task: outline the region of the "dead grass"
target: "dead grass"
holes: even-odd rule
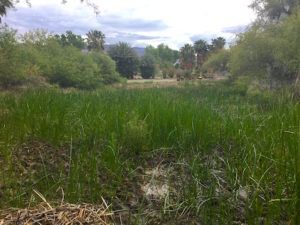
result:
[[[70,204],[62,204],[57,207],[51,207],[48,203],[44,203],[32,208],[22,209],[9,209],[0,211],[0,225],[11,225],[16,224],[21,225],[44,224],[50,225],[51,224],[59,225],[66,224],[89,224],[110,225],[112,220],[113,213],[109,211],[110,210],[102,205],[80,204],[81,205]]]

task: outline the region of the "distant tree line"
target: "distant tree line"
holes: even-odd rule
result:
[[[69,31],[64,34],[58,35],[49,34],[45,31],[38,30],[28,32],[23,35],[18,35],[16,30],[11,29],[4,25],[0,29],[0,86],[6,88],[18,85],[41,85],[56,84],[62,87],[73,87],[81,89],[95,89],[102,85],[115,83],[120,81],[119,73],[116,70],[116,64],[110,57],[103,52],[104,40],[104,35],[99,31],[90,31],[87,35],[87,42],[80,35],[76,35]],[[89,51],[83,51],[88,47]]]
[[[104,52],[105,36],[101,31],[93,30],[88,33],[86,39],[69,31],[64,34],[50,35],[41,31],[29,32],[19,37],[15,31],[3,25],[0,31],[0,85],[5,86],[21,83],[29,79],[43,78],[47,82],[57,84],[63,87],[95,88],[101,84],[106,84],[120,81],[120,76],[130,79],[139,74],[144,78],[153,78],[157,75],[167,78],[176,76],[189,78],[202,75],[209,76],[216,73],[223,74],[229,74],[232,80],[241,80],[247,78],[264,81],[272,88],[283,84],[292,85],[299,90],[300,82],[300,7],[300,0],[254,0],[250,6],[258,15],[257,20],[250,25],[245,32],[238,34],[234,43],[226,48],[226,40],[222,37],[212,39],[210,43],[201,39],[196,41],[192,44],[185,44],[179,51],[171,49],[166,44],[161,44],[156,47],[147,45],[144,56],[140,58],[128,43],[121,42],[111,46],[107,54]],[[0,15],[4,15],[7,9],[14,6],[14,2],[9,0],[0,0]]]

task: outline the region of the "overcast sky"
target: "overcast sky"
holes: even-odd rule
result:
[[[16,8],[9,10],[7,16],[4,20],[7,24],[23,33],[28,30],[40,28],[46,29],[50,32],[63,33],[67,30],[72,30],[74,33],[84,35],[91,29],[101,30],[106,36],[106,44],[113,44],[120,41],[128,42],[133,46],[145,46],[149,44],[156,46],[160,43],[168,44],[170,47],[178,49],[185,43],[191,43],[200,38],[208,41],[212,38],[219,36],[223,36],[230,42],[235,36],[235,34],[241,31],[250,23],[255,19],[255,14],[248,7],[252,0],[186,0],[182,1],[166,0],[90,0],[98,5],[100,13],[97,17],[92,8],[80,3],[80,0],[69,0],[66,5],[61,4],[62,0],[31,0],[32,6],[30,7],[24,2],[19,3]]]

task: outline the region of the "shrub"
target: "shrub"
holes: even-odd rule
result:
[[[148,54],[147,54],[143,56],[141,60],[140,67],[141,76],[145,79],[154,78],[155,74],[155,59],[152,55]]]
[[[212,70],[216,72],[224,72],[228,71],[228,67],[230,58],[230,50],[222,49],[216,53],[211,55],[203,65],[202,68],[202,72],[205,73],[206,73],[210,70]]]
[[[73,87],[81,89],[94,89],[98,87],[102,84],[109,84],[121,81],[120,77],[116,71],[116,66],[113,60],[102,53],[89,53],[83,52],[78,48],[71,45],[62,45],[55,36],[48,35],[47,32],[36,30],[38,31],[29,32],[22,36],[22,42],[18,42],[15,30],[11,30],[6,27],[0,27],[0,85],[4,87],[19,85],[31,82],[34,86],[40,84],[44,85],[45,80],[52,84],[57,84],[61,87]]]
[[[25,70],[26,66],[23,61],[20,52],[20,48],[17,43],[16,36],[16,31],[8,28],[9,27],[5,26],[0,28],[0,85],[6,88],[10,86],[19,85],[25,82]]]
[[[51,83],[55,83],[59,84],[62,88],[69,87],[73,87],[81,89],[92,89],[96,88],[101,84],[102,80],[99,67],[88,54],[82,52],[75,47],[69,46],[62,48],[58,42],[50,38],[44,50],[45,57],[49,60],[43,61],[46,63],[41,67],[47,80]]]
[[[100,52],[92,52],[91,55],[95,63],[99,66],[101,75],[103,80],[102,82],[105,84],[110,84],[117,83],[121,81],[121,77],[120,76],[116,71],[116,65],[114,61],[108,56]]]

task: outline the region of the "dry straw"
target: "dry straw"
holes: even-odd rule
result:
[[[106,204],[105,206],[101,205],[82,204],[78,205],[72,204],[66,204],[62,203],[57,207],[52,207],[46,200],[38,191],[34,190],[34,192],[45,202],[35,207],[28,209],[9,209],[0,211],[0,225],[8,225],[19,224],[17,225],[50,224],[60,225],[85,224],[110,225],[112,220],[113,213],[109,212],[109,208]]]

